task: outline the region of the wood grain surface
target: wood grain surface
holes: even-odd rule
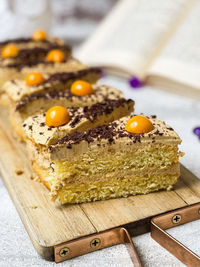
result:
[[[181,167],[181,177],[178,182],[173,191],[164,191],[153,193],[146,195],[141,195],[124,198],[100,201],[78,205],[66,205],[62,206],[57,203],[51,202],[48,190],[40,183],[32,179],[34,175],[27,157],[25,144],[19,143],[13,136],[9,125],[7,112],[1,108],[0,125],[0,171],[4,182],[24,225],[37,252],[43,257],[47,259],[52,258],[54,245],[56,245],[103,231],[124,225],[128,228],[137,229],[139,221],[143,224],[148,223],[150,218],[159,214],[196,203],[200,202],[200,180],[184,167]]]

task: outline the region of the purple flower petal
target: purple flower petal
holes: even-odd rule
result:
[[[130,86],[135,89],[141,88],[143,85],[141,81],[136,77],[131,77],[131,79],[129,81]]]
[[[197,127],[193,129],[193,133],[198,136],[200,137],[200,127]]]

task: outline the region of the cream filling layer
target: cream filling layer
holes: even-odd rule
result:
[[[81,177],[93,175],[97,173],[102,173],[102,174],[111,172],[114,170],[125,170],[137,168],[138,169],[155,167],[160,168],[165,167],[178,162],[179,156],[178,150],[178,146],[161,144],[153,144],[145,145],[140,144],[140,145],[125,146],[121,149],[102,148],[93,152],[85,153],[67,160],[59,161],[54,161],[53,167],[55,171],[54,172],[56,177],[62,180],[66,179],[70,179],[75,176],[76,178]]]
[[[53,199],[58,199],[62,204],[69,203],[80,203],[114,198],[121,197],[127,197],[131,195],[141,194],[145,194],[163,189],[170,190],[177,181],[179,176],[179,172],[170,174],[169,168],[166,173],[149,174],[143,175],[143,174],[136,176],[125,176],[119,180],[114,179],[116,178],[108,179],[102,179],[98,181],[94,182],[88,182],[80,184],[67,184],[58,191],[51,190],[51,194]]]

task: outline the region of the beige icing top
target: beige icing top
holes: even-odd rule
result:
[[[81,107],[74,107],[68,108],[69,113],[70,117],[70,121],[66,124],[58,127],[50,127],[46,125],[45,120],[45,113],[40,114],[35,116],[31,116],[24,121],[23,126],[27,137],[32,140],[35,144],[39,145],[43,145],[47,146],[55,142],[59,139],[63,137],[67,134],[76,131],[83,131],[96,126],[104,124],[109,119],[108,123],[113,120],[116,116],[116,119],[120,117],[120,115],[130,114],[133,110],[134,101],[122,98],[120,99],[112,100],[110,99],[103,103],[97,103],[91,106]],[[106,116],[111,116],[110,118],[106,119]],[[120,111],[116,110],[121,107]]]
[[[16,79],[14,80],[8,81],[4,84],[3,89],[8,95],[12,100],[16,102],[20,100],[24,97],[28,95],[30,95],[34,93],[44,91],[53,87],[60,84],[59,80],[55,80],[50,82],[46,82],[38,85],[36,86],[31,86],[27,85],[25,80]],[[53,71],[56,72],[57,66],[58,68],[60,64],[63,64],[63,71],[65,68],[65,72],[70,72],[82,70],[87,68],[85,65],[79,62],[74,59],[70,59],[72,60],[65,62],[67,63],[55,63],[54,66],[55,70]],[[50,78],[50,74],[43,74],[44,78],[46,79]],[[60,87],[57,89],[66,89],[64,88],[60,88]],[[53,68],[52,67],[51,64],[49,67]],[[43,73],[43,71],[40,72]]]
[[[144,145],[149,144],[151,145],[158,144],[177,145],[181,143],[181,140],[177,133],[168,125],[166,125],[164,121],[157,120],[155,116],[146,116],[151,121],[154,126],[154,128],[151,132],[142,134],[136,134],[130,133],[125,130],[125,126],[130,117],[125,117],[121,119],[111,123],[107,125],[97,127],[82,134],[75,132],[67,135],[49,147],[50,156],[52,160],[65,160],[81,154],[86,153],[90,151],[110,149],[116,149],[117,151],[130,150],[140,145]]]
[[[93,85],[94,92],[92,94],[84,96],[79,97],[81,96],[72,95],[69,89],[65,90],[53,90],[49,92],[37,93],[28,96],[22,99],[21,101],[17,102],[16,109],[16,110],[20,110],[23,106],[28,105],[29,105],[30,108],[30,103],[33,101],[43,99],[46,101],[57,99],[61,102],[63,98],[65,100],[65,105],[66,107],[75,106],[86,106],[94,104],[98,102],[104,102],[108,99],[117,99],[125,97],[121,91],[111,87],[104,85]]]
[[[24,39],[15,39],[11,40],[8,42],[0,42],[0,65],[2,66],[6,66],[10,64],[14,64],[18,62],[22,62],[27,58],[22,57],[4,58],[1,57],[1,49],[5,46],[11,44],[13,44],[17,46],[19,50],[19,54],[21,52],[23,53],[25,49],[27,53],[28,50],[30,55],[31,53],[34,55],[35,49],[41,48],[42,49],[56,49],[63,48],[64,46],[70,50],[71,50],[70,46],[69,45],[65,45],[64,41],[58,38],[51,37],[47,37],[45,41],[35,41],[30,38]],[[34,58],[30,60],[32,61],[35,59]]]
[[[24,49],[31,49],[37,47],[44,47],[44,48],[48,47],[49,43],[57,44],[58,45],[62,46],[66,43],[64,41],[58,38],[54,37],[48,37],[44,40],[46,41],[34,41],[33,39],[29,38],[25,39],[25,41],[23,41],[23,37],[20,41],[20,37],[18,41],[18,39],[11,39],[8,43],[4,44],[4,42],[0,43],[0,48],[4,47],[5,45],[12,44],[16,45],[19,49],[19,50]]]

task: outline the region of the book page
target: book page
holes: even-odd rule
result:
[[[156,75],[157,76],[161,76],[192,87],[197,87],[200,91],[200,23],[200,1],[197,1],[195,5],[176,33],[163,50],[160,55],[155,61],[152,65],[148,72],[148,76]]]
[[[185,10],[190,0],[169,0],[165,1],[153,0],[121,0],[114,8],[105,20],[100,25],[96,31],[88,41],[79,49],[75,55],[86,64],[120,68],[132,74],[139,74],[146,62],[168,31],[171,26],[176,22],[177,18],[182,11]]]

